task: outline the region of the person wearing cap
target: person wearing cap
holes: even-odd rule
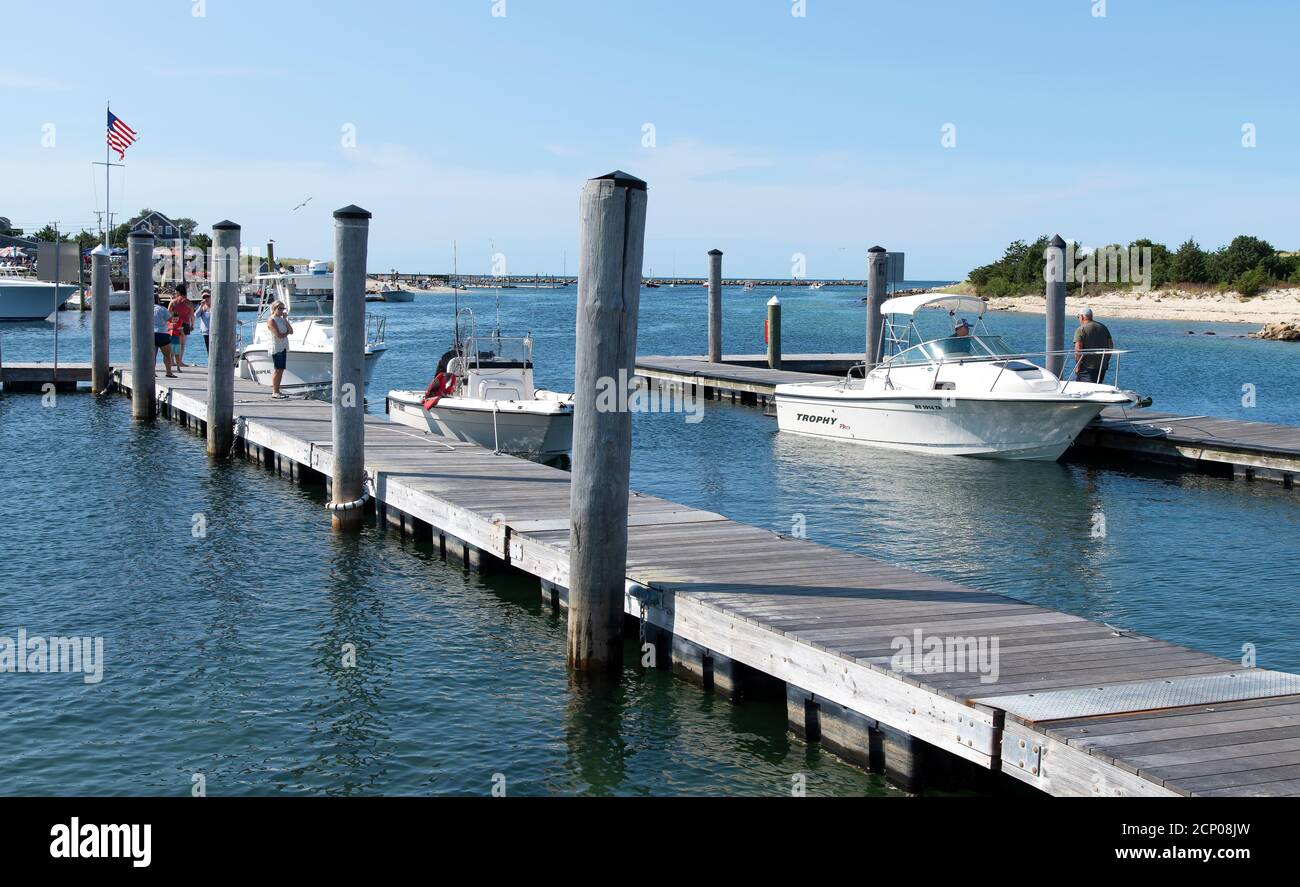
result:
[[[948,341],[944,350],[947,355],[968,355],[973,353],[973,341],[971,337],[972,326],[965,318],[960,318],[955,323],[953,335]]]
[[[1076,380],[1100,384],[1104,379],[1109,365],[1109,355],[1085,352],[1114,348],[1114,343],[1109,329],[1103,324],[1094,320],[1092,308],[1085,308],[1078,314],[1079,324],[1074,337],[1074,347],[1076,358]]]

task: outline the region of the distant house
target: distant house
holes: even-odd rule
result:
[[[30,238],[0,234],[0,248],[15,247],[34,250],[37,248],[37,241]]]
[[[129,230],[133,232],[144,230],[151,232],[158,240],[175,240],[183,237],[181,230],[174,222],[161,213],[154,211],[145,216],[131,220]]]

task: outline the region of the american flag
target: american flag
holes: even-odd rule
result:
[[[125,150],[132,145],[137,138],[134,131],[109,110],[107,118],[107,142],[110,148],[117,152],[120,160],[124,159]]]

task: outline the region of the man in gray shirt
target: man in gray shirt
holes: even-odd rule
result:
[[[1104,380],[1109,362],[1109,355],[1093,354],[1085,354],[1081,352],[1103,349],[1114,349],[1114,344],[1109,329],[1104,325],[1094,320],[1092,309],[1086,308],[1078,315],[1079,325],[1074,337],[1074,348],[1076,356],[1076,378],[1080,381],[1099,383]]]

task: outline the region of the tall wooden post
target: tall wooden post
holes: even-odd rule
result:
[[[360,530],[364,513],[364,437],[365,295],[369,221],[372,214],[352,204],[335,212],[334,334],[332,412],[333,467],[332,472],[332,502],[333,526],[341,531]]]
[[[708,360],[716,363],[722,361],[722,251],[714,249],[709,252],[709,277],[707,319],[708,339]]]
[[[86,291],[85,262],[81,252],[80,244],[78,242],[78,284],[79,306],[79,313],[85,314],[86,309]]]
[[[152,275],[155,238],[150,231],[131,231],[128,238],[131,338],[132,414],[134,420],[152,420],[156,415],[155,366],[156,356],[154,339],[153,310],[156,304]]]
[[[223,458],[231,453],[234,437],[234,396],[237,308],[239,289],[239,256],[241,241],[241,227],[227,219],[214,225],[212,231],[211,259],[209,266],[212,295],[210,322],[208,365],[207,450],[210,457]]]
[[[1059,234],[1054,236],[1045,254],[1046,309],[1045,332],[1046,368],[1055,375],[1060,376],[1064,365],[1064,353],[1050,354],[1063,351],[1066,296],[1065,242]]]
[[[882,350],[883,317],[880,311],[885,299],[887,268],[887,251],[879,245],[871,247],[868,253],[867,282],[867,309],[865,347],[866,362],[869,367],[880,362]]]
[[[621,171],[587,181],[580,199],[580,249],[575,362],[575,413],[572,452],[570,562],[568,628],[568,662],[571,670],[616,675],[621,669],[632,421],[628,406],[628,393],[634,370],[647,200],[646,183]]]
[[[770,369],[780,370],[782,359],[781,329],[781,303],[778,297],[774,295],[767,303],[767,352],[768,364]]]
[[[102,394],[109,386],[110,360],[110,320],[111,284],[110,251],[101,244],[92,251],[92,391],[96,394]]]

